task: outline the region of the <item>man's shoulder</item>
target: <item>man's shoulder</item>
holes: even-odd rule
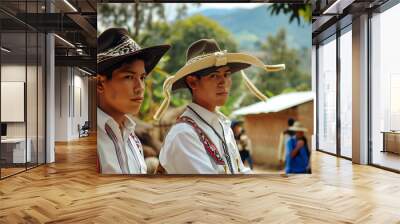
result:
[[[173,125],[167,135],[167,138],[172,138],[172,139],[178,136],[191,135],[195,135],[196,133],[194,129],[191,125],[181,122],[183,123],[178,123]]]
[[[165,138],[162,149],[160,154],[160,158],[162,157],[164,158],[169,155],[170,155],[170,152],[174,151],[185,151],[189,149],[191,149],[191,147],[187,147],[194,143],[198,144],[199,139],[197,134],[193,128],[193,127],[186,123],[178,123],[174,125],[173,125]]]

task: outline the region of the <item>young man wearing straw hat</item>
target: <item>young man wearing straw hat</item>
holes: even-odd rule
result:
[[[247,174],[252,172],[242,164],[231,127],[231,121],[216,109],[220,106],[223,106],[227,100],[232,82],[231,75],[252,65],[260,67],[266,70],[281,70],[285,65],[267,66],[255,57],[240,53],[229,53],[221,51],[216,41],[212,39],[202,39],[193,43],[187,50],[187,64],[174,75],[168,78],[164,83],[164,94],[166,98],[155,116],[156,121],[162,116],[168,106],[172,90],[183,88],[189,89],[192,95],[192,101],[177,122],[171,129],[166,137],[159,157],[162,168],[169,174]],[[242,72],[245,83],[254,94],[264,100],[266,99],[247,78]]]
[[[142,48],[130,37],[125,29],[119,28],[112,28],[103,32],[98,38],[98,43],[97,66],[98,66],[97,85],[98,106],[97,111],[97,142],[98,162],[101,173],[112,174],[145,174],[147,169],[144,159],[142,146],[134,131],[136,125],[131,116],[136,115],[139,111],[144,95],[144,79],[156,65],[164,54],[169,49],[169,45],[160,45],[147,48]]]
[[[288,131],[294,132],[296,137],[294,138],[290,138],[287,143],[286,160],[286,173],[310,173],[311,171],[309,162],[310,156],[309,148],[308,147],[307,140],[304,135],[304,132],[307,132],[307,130],[300,122],[296,121],[292,126],[288,128]]]

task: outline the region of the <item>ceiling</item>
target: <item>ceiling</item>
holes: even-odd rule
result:
[[[332,35],[337,31],[347,26],[352,23],[352,19],[364,13],[372,12],[379,7],[389,1],[387,0],[312,0],[312,30],[313,44],[316,44]]]
[[[95,74],[96,66],[96,39],[97,29],[96,0],[0,0],[0,25],[2,32],[2,45],[12,51],[7,54],[9,60],[20,58],[24,58],[25,54],[29,56],[36,55],[36,51],[41,50],[42,44],[37,45],[37,35],[46,32],[54,33],[58,35],[55,39],[56,66],[61,65],[78,66]]]

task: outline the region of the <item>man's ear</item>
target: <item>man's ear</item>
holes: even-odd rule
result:
[[[99,93],[103,93],[104,91],[104,87],[106,79],[106,76],[98,74],[97,73],[97,78],[96,76],[97,82],[97,92]]]
[[[196,89],[197,85],[197,83],[198,79],[194,76],[190,75],[186,77],[185,77],[187,85],[193,90]]]

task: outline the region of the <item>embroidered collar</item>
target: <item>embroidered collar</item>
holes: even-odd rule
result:
[[[119,130],[119,126],[117,122],[110,116],[103,111],[103,110],[98,107],[97,110],[97,124],[99,128],[103,131],[105,131],[105,126],[106,122],[115,132],[115,130]],[[130,133],[134,132],[136,125],[136,124],[133,119],[133,116],[129,114],[126,114],[125,116],[126,118],[124,122],[124,130],[125,130],[129,133]]]
[[[226,126],[230,127],[231,123],[231,121],[223,114],[217,110],[214,112],[212,112],[197,104],[193,102],[188,105],[189,106],[193,109],[207,122],[211,125],[215,127],[219,127],[219,123],[217,122],[221,121],[224,126]]]

